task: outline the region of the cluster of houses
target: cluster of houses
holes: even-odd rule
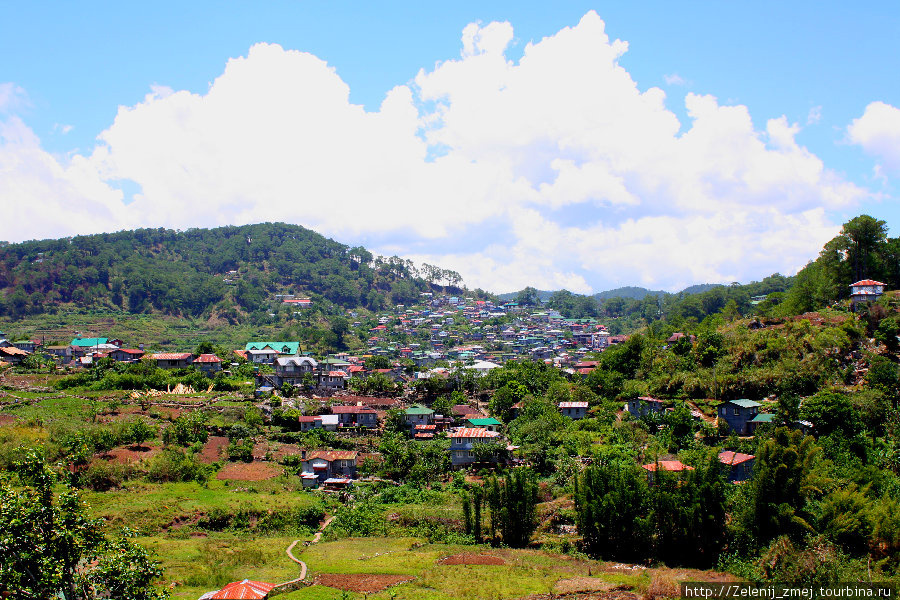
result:
[[[390,357],[411,359],[418,367],[426,367],[443,360],[468,362],[483,361],[498,363],[521,358],[551,362],[565,369],[580,361],[587,352],[602,350],[610,345],[624,341],[626,337],[613,335],[596,319],[566,319],[558,311],[550,309],[529,310],[515,302],[495,303],[487,300],[423,293],[420,303],[410,306],[400,305],[379,317],[375,325],[354,320],[353,327],[368,334],[368,353]],[[398,340],[416,340],[402,343]]]

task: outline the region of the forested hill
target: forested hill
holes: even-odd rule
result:
[[[349,247],[300,226],[278,223],[189,230],[149,229],[0,245],[0,315],[14,317],[51,311],[66,303],[95,308],[118,308],[136,313],[151,312],[186,316],[214,315],[232,320],[256,311],[267,310],[277,293],[312,297],[314,302],[327,301],[346,308],[363,307],[376,310],[392,304],[413,302],[422,293],[444,285],[454,290],[463,283],[458,273],[425,264],[420,270],[409,260],[376,256],[362,247]]]

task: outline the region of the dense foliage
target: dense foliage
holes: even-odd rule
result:
[[[14,317],[51,311],[63,304],[126,310],[133,313],[158,312],[173,315],[208,316],[213,314],[234,322],[249,314],[280,308],[273,295],[281,293],[307,295],[320,302],[325,301],[347,308],[362,307],[376,309],[417,300],[420,293],[442,284],[456,289],[462,282],[458,273],[425,264],[420,268],[407,260],[374,256],[362,247],[348,247],[300,226],[275,223],[181,231],[151,229],[0,245],[0,314]]]
[[[32,453],[15,467],[16,481],[7,476],[0,480],[0,592],[16,598],[41,598],[60,597],[70,600],[104,597],[150,600],[167,598],[167,591],[153,584],[162,574],[158,564],[145,549],[123,536],[109,540],[101,530],[101,520],[90,518],[76,490],[59,479],[37,454]]]

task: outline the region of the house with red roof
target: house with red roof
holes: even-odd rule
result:
[[[310,416],[302,415],[297,418],[301,432],[305,432],[314,429],[323,427],[322,416]]]
[[[349,379],[349,375],[343,370],[323,371],[319,376],[319,387],[332,390],[346,389],[346,380]]]
[[[308,452],[302,462],[303,475],[313,474],[321,485],[328,479],[343,478],[356,479],[358,452],[345,450],[318,450]]]
[[[718,458],[726,472],[729,482],[733,483],[746,481],[750,479],[755,461],[755,456],[727,450],[719,453]]]
[[[635,399],[631,399],[626,403],[625,408],[633,417],[638,418],[651,414],[662,414],[664,411],[664,405],[662,400],[646,396],[642,396]]]
[[[257,600],[266,599],[271,591],[277,584],[273,584],[245,579],[244,580],[230,583],[226,585],[218,591],[210,592],[201,596],[200,600],[235,600],[246,599]]]
[[[451,444],[449,449],[452,467],[464,467],[484,460],[479,451],[474,447],[478,444],[492,444],[499,448],[500,433],[483,428],[462,427],[450,432]],[[496,451],[493,456],[489,458],[489,462],[496,462],[497,456]]]
[[[653,486],[655,478],[655,473],[660,470],[675,473],[679,476],[684,472],[694,470],[694,467],[688,466],[677,460],[657,460],[656,462],[642,465],[642,468],[646,470],[648,475],[648,483]]]
[[[338,416],[339,427],[357,427],[372,428],[377,427],[377,413],[374,409],[362,406],[354,405],[349,406],[331,406],[331,413]]]
[[[155,361],[158,368],[166,369],[185,368],[191,365],[194,356],[190,353],[157,353],[149,355],[148,359]]]
[[[881,282],[869,279],[865,279],[856,282],[850,285],[850,296],[852,305],[863,303],[873,302],[879,298],[884,292],[885,284]]]
[[[577,402],[560,402],[558,406],[560,412],[563,416],[567,416],[575,420],[584,418],[587,416],[588,402],[584,401],[579,401]]]
[[[193,364],[202,372],[211,378],[222,369],[221,364],[221,360],[216,354],[202,354],[193,360]]]
[[[118,348],[109,352],[109,357],[118,362],[134,362],[140,360],[145,354],[143,350],[135,349],[128,349]]]

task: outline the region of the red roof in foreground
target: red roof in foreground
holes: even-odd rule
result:
[[[755,456],[731,451],[723,451],[718,456],[719,461],[724,464],[733,466],[742,464],[743,463],[755,459]]]
[[[850,287],[863,286],[874,286],[878,285],[883,286],[887,284],[869,279],[864,279],[866,280],[861,280],[857,282],[850,284]]]
[[[275,586],[275,584],[246,580],[229,583],[210,597],[215,600],[224,599],[263,599]]]
[[[677,460],[667,460],[663,461],[658,461],[655,463],[651,463],[642,465],[642,468],[652,472],[657,471],[657,464],[660,470],[678,472],[688,470],[694,470],[694,468],[684,464]]]

